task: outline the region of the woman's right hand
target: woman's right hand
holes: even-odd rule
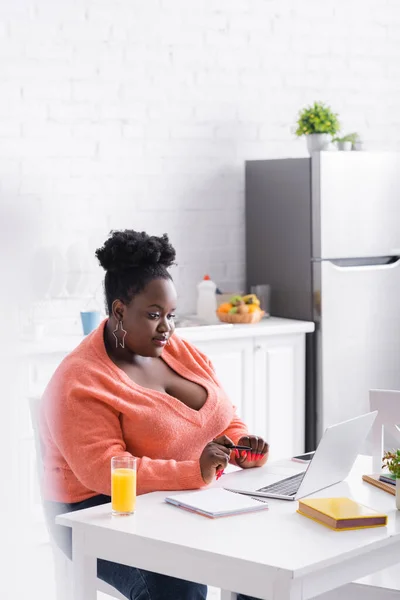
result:
[[[208,484],[212,482],[216,475],[217,471],[223,471],[229,462],[230,454],[230,450],[227,446],[233,445],[233,442],[226,436],[222,436],[210,442],[206,445],[199,459],[202,477],[205,483]]]

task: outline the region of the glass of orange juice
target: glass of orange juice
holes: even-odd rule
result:
[[[113,515],[129,515],[135,512],[136,498],[136,458],[129,456],[118,456],[111,459],[111,491],[112,511]]]

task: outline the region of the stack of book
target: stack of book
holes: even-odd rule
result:
[[[393,495],[397,494],[396,493],[396,478],[389,473],[384,473],[380,474],[364,475],[363,474],[362,479],[366,482]]]

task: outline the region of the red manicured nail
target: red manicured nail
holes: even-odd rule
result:
[[[261,460],[263,455],[260,453],[257,455],[257,460]]]
[[[251,461],[255,461],[256,459],[256,455],[255,453],[251,453]]]
[[[239,450],[237,449],[235,449],[235,454],[236,458],[239,458],[240,457]]]
[[[241,454],[242,458],[248,457],[247,456],[247,451],[243,450],[242,450]]]

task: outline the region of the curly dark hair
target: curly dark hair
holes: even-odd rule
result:
[[[114,299],[120,299],[127,305],[134,296],[141,292],[150,281],[157,278],[172,279],[168,269],[174,264],[176,253],[166,233],[161,236],[150,236],[146,233],[132,230],[123,230],[121,231],[112,231],[102,247],[97,249],[95,254],[100,264],[106,271],[104,284],[107,312],[111,315]]]

